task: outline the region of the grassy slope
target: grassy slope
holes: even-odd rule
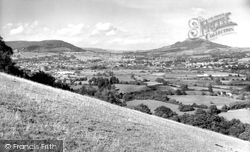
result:
[[[0,139],[52,139],[50,138],[64,139],[66,144],[67,151],[105,151],[110,152],[127,151],[146,151],[150,152],[167,151],[179,152],[184,151],[190,152],[203,151],[214,151],[219,152],[223,151],[227,152],[234,151],[249,151],[250,147],[250,143],[232,137],[226,136],[209,131],[171,121],[154,116],[150,116],[137,111],[120,107],[92,98],[49,87],[0,73]]]

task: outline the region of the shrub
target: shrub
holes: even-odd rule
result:
[[[195,115],[204,114],[206,114],[206,111],[200,108],[199,108],[195,111]]]
[[[174,94],[177,95],[182,95],[182,94],[181,90],[178,89],[174,91]]]
[[[159,107],[154,110],[154,114],[157,116],[165,118],[169,118],[175,116],[176,115],[178,115],[169,108],[164,106],[161,106]]]
[[[221,112],[227,112],[229,109],[230,108],[226,105],[223,105],[221,109]]]
[[[208,106],[203,104],[199,105],[195,103],[194,102],[191,106],[195,108],[207,109],[208,107]]]
[[[219,114],[221,112],[219,109],[218,110],[216,105],[211,105],[210,107],[209,105],[208,112],[208,113],[213,114]]]
[[[169,99],[168,103],[169,102],[170,103],[179,105],[180,103],[181,102],[174,100],[176,99]]]
[[[188,85],[186,84],[182,84],[181,86],[181,90],[184,91],[190,90],[188,88]]]
[[[192,111],[196,110],[190,105],[179,105],[178,109],[182,112]]]
[[[248,101],[244,101],[246,102],[238,102],[230,103],[229,105],[229,109],[233,110],[231,109],[237,109],[250,108],[250,102]]]
[[[152,114],[150,110],[147,105],[143,104],[139,104],[139,105],[133,107],[133,109],[143,112],[143,113]]]

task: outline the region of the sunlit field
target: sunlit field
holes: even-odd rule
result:
[[[168,96],[172,99],[174,99],[183,103],[184,104],[194,104],[192,103],[200,104],[211,105],[210,101],[211,102],[212,102],[217,106],[219,107],[225,105],[225,104],[228,105],[233,102],[238,101],[237,99],[227,97],[217,96],[200,95],[175,95],[171,96]]]
[[[244,109],[240,109],[238,110],[229,110],[228,112],[224,113],[220,113],[219,115],[224,117],[228,119],[228,120],[235,119],[233,118],[238,119],[241,121],[241,122],[250,124],[250,110]]]

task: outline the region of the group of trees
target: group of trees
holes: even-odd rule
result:
[[[178,89],[172,92],[173,91],[167,90],[169,91],[164,91],[156,89],[151,89],[147,90],[144,90],[132,92],[129,92],[125,93],[123,97],[124,101],[130,101],[135,99],[138,100],[156,100],[160,101],[167,102],[169,101],[168,95],[174,95],[172,94],[179,95],[186,95],[186,93],[185,92]],[[179,102],[177,101],[175,101],[175,104],[179,104]],[[172,102],[174,101],[172,100],[170,101]]]
[[[123,95],[123,98],[125,102],[130,101],[135,99],[140,100],[146,100],[150,99],[155,100],[163,101],[165,102],[169,100],[169,99],[164,91],[158,90],[140,90],[142,91],[128,92]]]
[[[123,98],[123,94],[118,92],[118,88],[117,90],[114,85],[115,84],[119,83],[119,79],[113,76],[110,79],[101,77],[95,78],[97,77],[93,77],[93,78],[89,80],[89,86],[84,86],[78,90],[76,92],[83,95],[87,95],[92,96],[116,105],[124,106],[127,105],[120,100]],[[97,88],[94,87],[97,86]]]
[[[155,81],[163,84],[164,85],[168,85],[169,84],[168,81],[164,80],[166,79],[160,78],[156,78],[156,80]]]
[[[206,110],[201,109],[197,109],[194,114],[187,114],[179,115],[171,110],[170,108],[163,106],[161,106],[155,109],[153,114],[157,116],[173,120],[182,123],[190,125],[195,126],[213,131],[227,135],[233,136],[241,139],[250,141],[250,125],[242,123],[241,121],[237,119],[233,119],[229,121],[224,118],[225,117],[221,117],[217,114],[224,110],[217,109],[216,105],[212,105]],[[138,105],[134,109],[148,114],[152,114],[150,110],[146,105],[142,104]],[[191,108],[190,106],[187,107]]]
[[[12,48],[6,45],[1,36],[0,37],[0,71],[10,73],[11,68],[14,66],[14,62],[12,61],[11,56],[13,53]]]
[[[89,84],[91,85],[95,85],[98,86],[99,89],[104,88],[102,87],[106,88],[106,87],[110,88],[112,84],[117,84],[119,83],[119,79],[117,77],[113,76],[110,78],[111,79],[100,77],[93,77],[93,78],[89,80]]]

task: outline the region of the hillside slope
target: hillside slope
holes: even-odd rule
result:
[[[61,51],[67,51],[82,52],[87,51],[83,49],[75,46],[69,43],[59,40],[46,40],[44,41],[7,41],[6,44],[7,45],[11,47],[11,48],[15,50],[15,49],[25,51],[38,51],[36,52],[50,51],[54,52]]]
[[[133,151],[148,152],[185,152],[194,152],[198,151],[205,152],[211,151],[218,152],[246,152],[250,150],[250,142],[245,141],[206,130],[182,124],[169,120],[164,119],[154,116],[147,115],[143,113],[114,105],[99,100],[39,84],[26,80],[0,73],[0,133],[1,139],[64,139],[66,151],[74,152],[97,151],[115,152],[124,151],[129,152]]]
[[[191,50],[195,52],[197,52],[201,50],[210,50],[222,48],[230,48],[230,47],[225,45],[214,43],[208,40],[197,38],[199,39],[192,40],[188,38],[185,40],[180,42],[180,41],[177,42],[171,45],[158,48],[150,50],[142,51],[137,51],[139,52],[156,53],[171,53],[182,52],[186,52]]]

